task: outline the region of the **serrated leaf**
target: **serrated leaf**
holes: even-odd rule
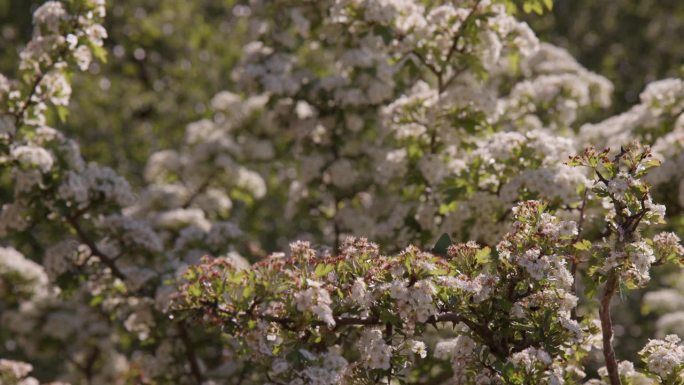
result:
[[[321,263],[316,266],[315,271],[315,276],[319,278],[325,276],[329,273],[334,270],[334,265]]]
[[[579,241],[574,244],[573,245],[574,248],[581,251],[585,251],[590,250],[592,245],[591,242],[585,239],[580,241]]]
[[[481,249],[476,253],[475,258],[478,264],[486,264],[490,262],[491,260],[491,250],[489,247],[485,247]]]
[[[534,12],[538,14],[543,14],[544,8],[543,10],[543,6],[538,2],[542,0],[527,0],[523,5],[523,9],[525,13],[529,13]]]

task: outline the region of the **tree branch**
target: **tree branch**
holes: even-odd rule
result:
[[[179,332],[179,336],[183,344],[185,349],[188,362],[190,366],[191,373],[197,385],[201,385],[203,382],[203,377],[197,356],[192,342],[184,323],[184,321],[180,321],[177,326]]]
[[[613,271],[610,272],[600,302],[599,312],[602,330],[603,344],[603,354],[611,385],[621,385],[616,357],[612,342],[613,336],[613,327],[611,318],[610,307],[611,300],[617,289],[618,283],[617,274]]]
[[[90,248],[91,252],[99,258],[111,271],[114,276],[124,281],[126,280],[126,276],[115,264],[114,260],[101,251],[93,240],[89,237],[80,224],[76,216],[67,216],[66,219],[69,224],[76,232],[79,239]]]

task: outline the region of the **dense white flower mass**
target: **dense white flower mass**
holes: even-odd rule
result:
[[[322,321],[331,326],[335,326],[335,321],[330,306],[332,302],[328,291],[321,289],[321,283],[314,281],[307,281],[308,288],[295,294],[295,301],[297,310],[304,312],[307,311],[313,313]]]
[[[681,339],[676,335],[668,335],[662,340],[650,340],[646,346],[641,350],[640,354],[644,356],[649,370],[664,379],[669,377],[681,379],[684,374],[684,346],[680,345]]]
[[[68,15],[62,3],[57,1],[48,1],[35,10],[33,16],[33,20],[38,28],[43,27],[47,29],[49,33],[54,33],[58,32],[59,25],[61,21],[66,19]]]
[[[110,167],[85,160],[76,142],[48,125],[66,124],[74,69],[98,73],[107,35],[102,23],[106,8],[103,0],[47,1],[35,10],[33,36],[20,53],[16,80],[0,75],[0,237],[0,357],[0,384],[35,385],[30,360],[39,377],[50,375],[77,384],[334,384],[593,385],[680,384],[684,368],[684,351],[680,339],[684,309],[682,272],[666,270],[671,287],[646,292],[642,310],[659,316],[653,327],[614,327],[610,301],[621,292],[665,283],[655,267],[684,262],[680,234],[684,181],[684,81],[668,78],[648,85],[633,109],[594,124],[588,114],[609,105],[613,84],[583,67],[566,50],[540,41],[527,24],[515,18],[513,2],[486,0],[438,1],[394,0],[252,1],[234,6],[245,32],[229,90],[218,93],[197,110],[202,119],[187,124],[178,146],[150,153],[139,184],[130,183]],[[621,360],[613,348],[613,331],[619,339],[652,333],[664,340],[650,340],[640,352],[644,365]]]
[[[392,347],[384,342],[382,330],[376,329],[369,329],[364,332],[358,342],[358,348],[365,366],[370,369],[390,369],[390,360],[392,352]]]
[[[74,240],[66,240],[55,244],[47,250],[43,259],[43,267],[50,278],[54,280],[62,274],[69,271],[77,265],[84,263],[86,259],[90,256],[90,251],[86,245],[83,245]]]
[[[45,173],[51,169],[54,161],[52,155],[44,148],[36,146],[20,146],[12,149],[12,157],[21,165],[28,168],[34,167]]]
[[[457,383],[463,383],[467,381],[466,372],[469,365],[473,362],[474,358],[473,354],[477,346],[475,342],[467,336],[459,336],[452,340],[443,341],[439,342],[435,348],[435,355],[437,358],[449,360],[451,362],[454,373],[454,378]]]
[[[628,252],[631,265],[629,274],[632,274],[636,276],[637,285],[638,284],[642,286],[646,284],[650,278],[648,273],[651,265],[656,259],[650,246],[643,242],[629,244],[627,247],[630,251]]]
[[[415,322],[423,323],[432,315],[437,311],[432,301],[432,297],[435,293],[435,289],[432,283],[427,280],[423,280],[416,282],[410,287],[408,287],[408,282],[397,280],[390,284],[388,288],[391,298],[396,301],[397,308],[402,318],[407,319],[415,319]]]
[[[48,283],[47,275],[41,266],[23,256],[23,255],[13,248],[0,248],[0,278],[2,278],[0,285],[0,297],[18,297],[15,299],[38,297],[45,295],[48,289],[47,283]]]

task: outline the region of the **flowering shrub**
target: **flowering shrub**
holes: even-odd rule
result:
[[[0,337],[0,379],[7,384],[33,384],[52,380],[98,384],[428,384],[684,384],[684,347],[674,333],[648,342],[640,353],[644,364],[634,364],[615,352],[612,302],[618,293],[648,286],[655,266],[668,265],[671,273],[684,263],[684,249],[677,234],[682,204],[681,140],[684,87],[678,78],[651,83],[641,95],[641,103],[623,114],[597,123],[586,123],[593,112],[609,105],[612,83],[580,66],[565,50],[539,41],[529,27],[515,18],[515,9],[543,12],[552,2],[468,0],[454,2],[329,0],[314,2],[280,0],[239,5],[251,31],[232,75],[237,89],[216,94],[205,119],[188,124],[182,147],[151,153],[144,173],[145,185],[135,190],[112,169],[84,159],[76,141],[48,125],[67,118],[72,73],[104,58],[103,0],[70,0],[45,2],[34,12],[34,36],[21,53],[15,79],[0,77],[0,186],[4,199],[0,215]]]

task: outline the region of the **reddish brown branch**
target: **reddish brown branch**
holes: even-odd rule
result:
[[[610,308],[611,300],[616,292],[618,285],[618,280],[615,272],[611,272],[608,277],[600,302],[599,312],[602,330],[603,344],[603,354],[611,385],[621,385],[616,357],[613,345],[613,327],[611,317]]]

